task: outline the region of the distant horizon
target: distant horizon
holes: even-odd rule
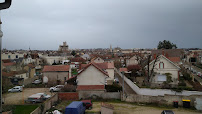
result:
[[[67,50],[78,50],[76,49],[80,50],[84,50],[82,49],[86,50],[85,49],[87,50],[98,49],[111,49],[109,48],[79,48],[71,49],[71,48]],[[130,50],[135,49],[141,50],[142,49],[148,50],[146,49],[153,50],[158,48],[123,48],[119,47],[124,50],[125,49],[132,49]],[[48,49],[49,50],[44,49],[40,49],[34,50],[36,49],[30,49],[32,51],[58,51],[58,49],[54,50]],[[3,51],[5,49],[9,51],[14,51],[19,50],[17,51],[21,50],[25,51],[29,51],[29,49],[10,49],[3,48]],[[202,48],[176,48],[179,49],[189,49],[198,50],[202,50]],[[117,48],[115,47],[113,48],[112,46],[112,49]]]

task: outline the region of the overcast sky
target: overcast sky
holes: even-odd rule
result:
[[[11,7],[9,9],[1,11],[2,29],[4,34],[3,39],[3,48],[12,49],[28,49],[29,47],[32,49],[57,50],[59,45],[65,40],[71,49],[80,48],[108,48],[110,44],[114,47],[118,46],[124,49],[127,48],[156,48],[159,41],[165,40],[169,40],[174,43],[180,48],[202,48],[202,0],[13,0]]]

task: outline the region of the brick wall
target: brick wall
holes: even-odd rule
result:
[[[64,93],[61,92],[57,94],[59,95],[58,96],[60,100],[79,100],[79,96],[77,92],[62,92]]]

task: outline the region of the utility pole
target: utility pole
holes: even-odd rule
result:
[[[0,55],[0,71],[1,69],[0,76],[0,112],[1,114],[3,110],[2,109],[2,62],[1,53]],[[4,2],[0,3],[0,10],[6,9],[10,7],[11,3],[12,0],[5,0]],[[1,25],[2,23],[0,19],[0,52],[2,52],[2,40],[3,32],[1,30]]]
[[[123,81],[122,84],[123,82],[122,86],[123,96],[124,99],[124,72],[121,72]]]

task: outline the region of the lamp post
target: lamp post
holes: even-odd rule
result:
[[[1,69],[0,76],[0,113],[2,113],[2,62],[1,53],[0,55],[0,71]],[[0,10],[6,9],[10,7],[11,3],[12,0],[5,0],[4,2],[0,3]],[[1,25],[2,23],[0,19],[0,53],[2,50],[2,40],[3,32],[1,30]]]

